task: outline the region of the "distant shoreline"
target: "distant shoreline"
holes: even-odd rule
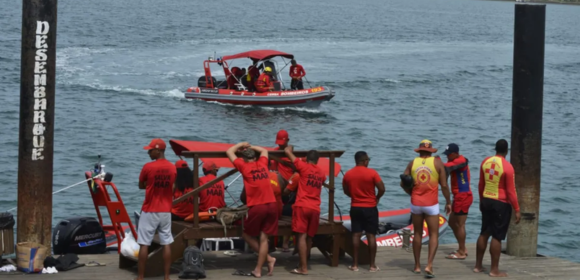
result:
[[[574,2],[567,2],[555,0],[527,0],[524,2],[517,2],[514,0],[483,0],[486,1],[500,1],[504,2],[523,3],[542,4],[553,4],[572,5],[580,5],[580,1]]]

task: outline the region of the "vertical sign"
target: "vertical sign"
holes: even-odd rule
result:
[[[55,94],[56,29],[57,17],[57,0],[23,0],[21,62],[20,119],[19,138],[17,235],[17,242],[36,242],[47,246],[51,246],[52,215],[53,145]]]

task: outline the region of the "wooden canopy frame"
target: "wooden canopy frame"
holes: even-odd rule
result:
[[[181,156],[188,158],[193,158],[193,182],[194,190],[187,193],[173,201],[173,206],[193,196],[194,211],[193,212],[194,221],[193,225],[194,229],[199,227],[199,203],[198,198],[200,192],[210,187],[216,183],[225,179],[238,172],[238,170],[234,168],[199,187],[199,159],[204,158],[228,158],[228,157],[225,151],[186,151],[181,153]],[[318,151],[320,157],[329,158],[329,183],[323,185],[329,189],[328,213],[329,221],[334,223],[334,213],[335,167],[335,158],[343,155],[344,151],[336,150],[334,151]],[[277,151],[268,151],[268,158],[283,164],[289,164],[286,162],[279,159],[286,156],[284,151],[279,150]],[[306,157],[308,151],[302,151],[292,151],[297,158]]]

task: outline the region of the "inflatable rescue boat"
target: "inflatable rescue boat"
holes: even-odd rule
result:
[[[227,104],[265,106],[271,107],[304,106],[312,107],[319,106],[322,102],[331,100],[334,96],[334,91],[326,86],[318,86],[301,89],[289,89],[284,82],[282,78],[282,70],[291,63],[285,60],[295,58],[292,54],[282,52],[274,50],[254,50],[215,59],[211,57],[204,61],[204,76],[199,77],[197,86],[189,87],[185,93],[185,98],[217,102]],[[237,67],[230,68],[228,62],[242,58],[247,58],[252,61],[252,65],[258,69],[262,69],[266,67],[270,67],[273,73],[271,77],[274,89],[271,91],[261,93],[254,90],[253,82],[248,82],[247,78],[249,74]],[[210,67],[212,65],[218,65],[219,68],[223,68],[224,74],[223,80],[218,80],[213,76]],[[280,68],[278,62],[275,58],[280,59],[286,64]],[[258,78],[254,77],[249,80]]]

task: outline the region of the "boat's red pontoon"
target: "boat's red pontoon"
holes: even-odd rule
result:
[[[215,59],[211,57],[204,61],[204,69],[205,75],[199,78],[197,87],[189,87],[185,93],[185,98],[239,105],[278,106],[318,106],[324,101],[328,101],[334,97],[334,91],[326,86],[311,87],[300,90],[290,90],[283,81],[282,76],[284,68],[290,64],[289,60],[294,58],[294,55],[274,50],[255,50],[232,55],[230,55]],[[272,78],[275,90],[262,93],[249,90],[250,86],[246,82],[247,74],[240,73],[240,67],[229,67],[228,63],[236,59],[247,58],[251,60],[251,64],[255,65],[259,69],[266,67],[272,68],[273,74]],[[212,74],[210,67],[211,64],[216,64],[223,69],[225,76],[223,80],[218,81]],[[284,63],[283,68],[278,67],[278,62],[275,58],[281,59]]]

